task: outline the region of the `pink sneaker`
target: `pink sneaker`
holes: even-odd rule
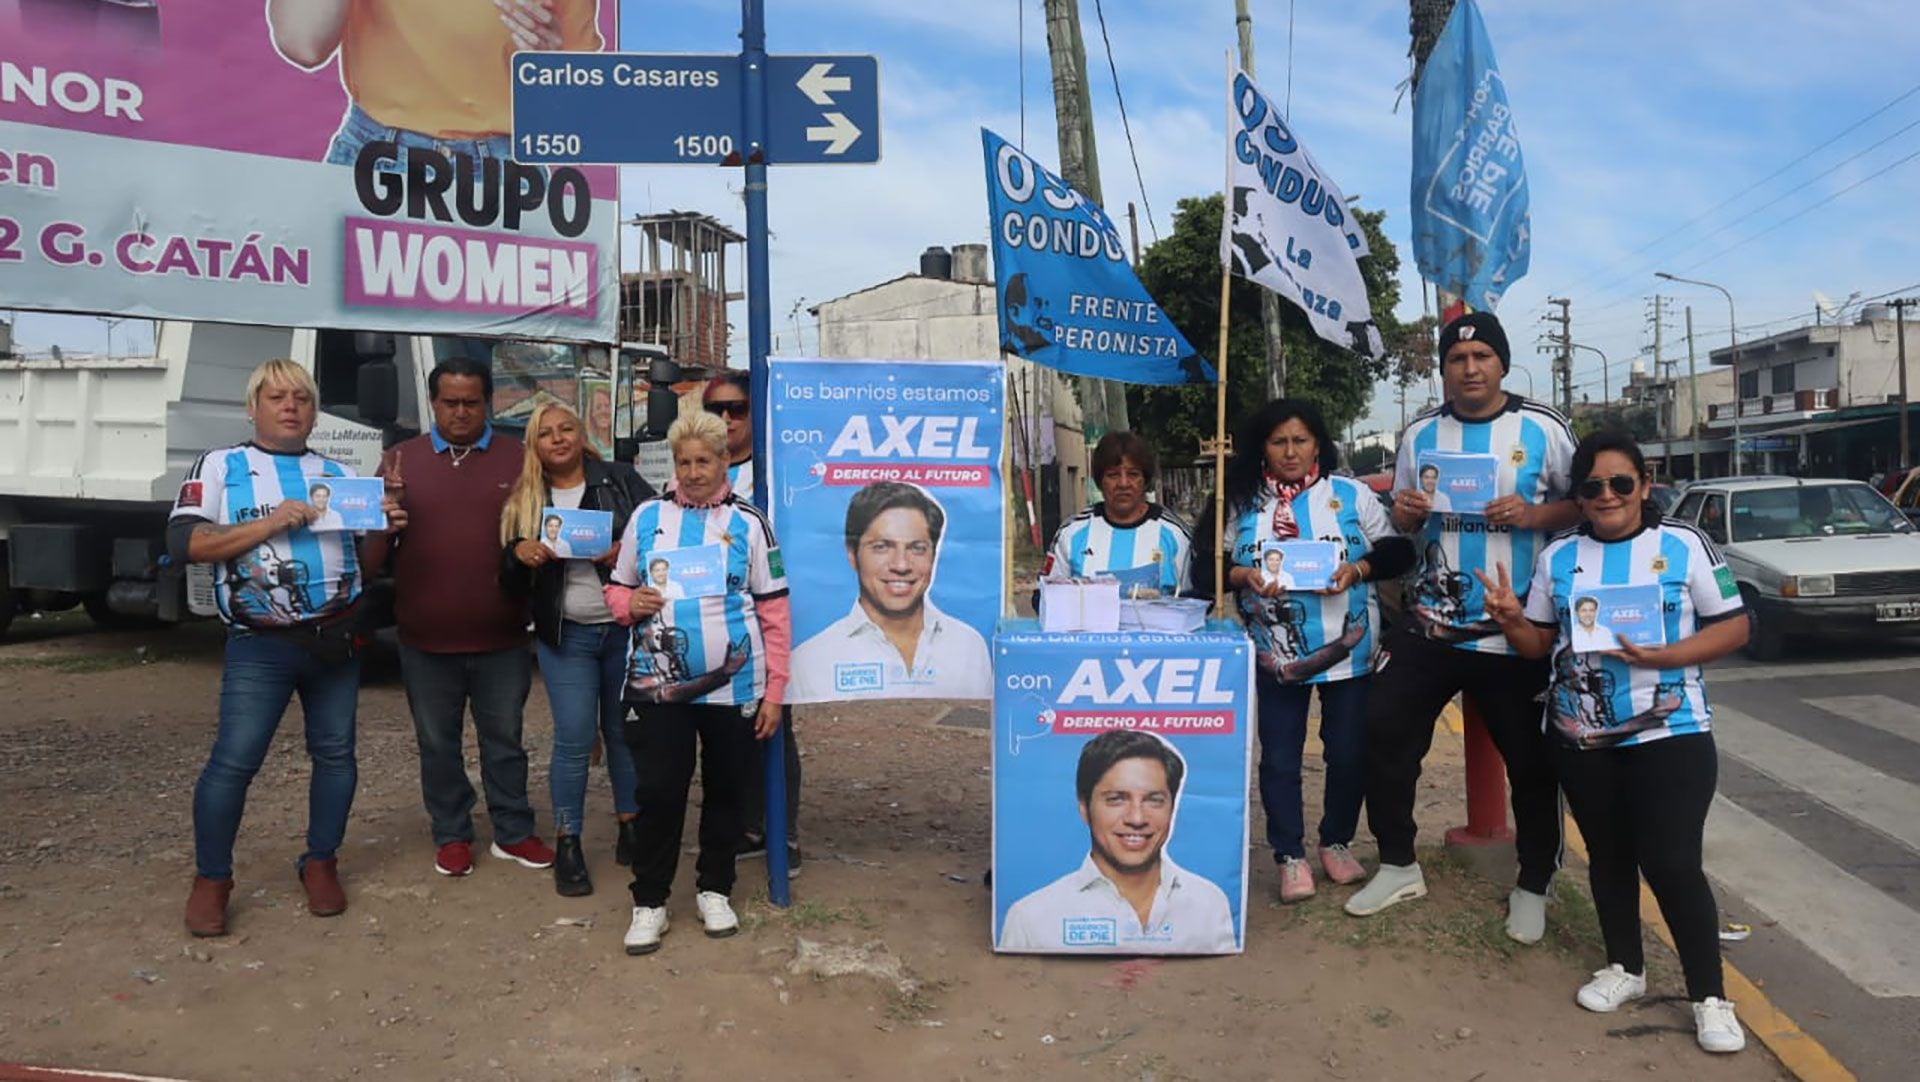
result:
[[[1281,872],[1280,900],[1285,904],[1291,904],[1313,896],[1316,892],[1310,867],[1304,859],[1288,857],[1282,860],[1280,868]]]
[[[1345,844],[1321,846],[1318,851],[1321,865],[1330,881],[1338,885],[1348,885],[1364,879],[1366,874],[1362,865]]]
[[[502,845],[496,841],[491,846],[490,852],[496,858],[510,860],[530,869],[543,869],[551,867],[555,860],[555,852],[537,836],[531,835],[525,839],[511,845]]]

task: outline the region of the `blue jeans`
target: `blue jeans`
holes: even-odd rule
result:
[[[522,741],[523,710],[531,685],[532,656],[523,645],[489,653],[455,654],[430,653],[400,644],[402,678],[419,746],[423,802],[429,815],[435,846],[474,840],[472,813],[477,798],[466,772],[463,745],[465,718],[470,705],[479,751],[480,769],[495,841],[505,847],[532,837],[536,821],[528,797],[528,760]]]
[[[381,162],[376,168],[380,172],[402,173],[407,169],[407,152],[412,149],[435,150],[450,157],[463,153],[479,164],[489,158],[505,161],[512,156],[512,139],[508,134],[476,139],[443,139],[409,130],[390,127],[380,123],[356,103],[351,105],[330,145],[325,161],[330,164],[354,165],[363,147],[370,142],[389,141],[399,144],[396,160]]]
[[[197,874],[211,879],[231,879],[234,844],[250,783],[262,764],[289,701],[298,693],[305,718],[305,743],[312,764],[306,849],[299,862],[333,858],[342,842],[357,783],[355,726],[361,662],[356,656],[340,663],[326,664],[295,639],[232,628],[226,644],[217,736],[195,788],[193,806]]]
[[[582,833],[590,754],[596,734],[601,736],[617,814],[637,814],[637,777],[632,754],[623,737],[622,725],[626,709],[622,696],[629,638],[628,629],[614,622],[586,625],[563,620],[560,649],[537,643],[539,665],[555,722],[549,778],[557,833],[578,836]]]
[[[1371,676],[1317,684],[1282,685],[1261,673],[1257,681],[1257,713],[1261,748],[1258,771],[1260,793],[1267,820],[1267,838],[1277,859],[1305,856],[1301,772],[1312,688],[1320,688],[1322,715],[1320,729],[1326,773],[1322,818],[1319,827],[1319,845],[1350,844],[1355,834],[1365,793],[1364,762],[1366,707]]]

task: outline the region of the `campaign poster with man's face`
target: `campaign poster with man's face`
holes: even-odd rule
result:
[[[1003,487],[999,472],[1004,428],[1002,370],[998,363],[774,360],[771,369],[771,478],[775,525],[790,573],[795,647],[786,699],[794,703],[887,698],[986,699],[991,693],[991,663],[986,642],[999,615],[1003,574]]]
[[[1033,621],[1007,621],[994,641],[995,673],[993,749],[993,940],[996,951],[1021,953],[1234,954],[1244,946],[1252,664],[1251,646],[1235,624],[1215,623],[1197,635],[1041,634]]]
[[[524,49],[594,52],[618,48],[615,0],[417,0],[321,4],[305,0],[0,0],[0,145],[7,157],[0,212],[19,236],[0,228],[0,296],[24,307],[178,319],[614,341],[617,311],[617,169],[524,165],[514,160],[510,107],[514,53]]]

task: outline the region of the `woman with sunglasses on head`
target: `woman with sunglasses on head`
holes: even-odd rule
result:
[[[528,422],[523,469],[510,490],[502,515],[502,587],[514,596],[530,599],[541,675],[555,722],[549,777],[557,835],[553,870],[557,894],[582,897],[594,891],[581,844],[589,766],[596,738],[602,740],[617,819],[616,861],[628,865],[634,843],[637,773],[621,729],[626,707],[621,694],[629,635],[603,596],[619,546],[594,559],[571,559],[571,549],[548,540],[546,507],[610,512],[616,530],[654,491],[628,464],[604,462],[590,444],[580,416],[568,405],[553,400],[536,407]]]
[[[1545,721],[1559,782],[1589,851],[1591,888],[1609,963],[1579,990],[1575,1000],[1590,1011],[1610,1012],[1646,993],[1638,887],[1643,875],[1673,933],[1695,1019],[1697,1041],[1708,1052],[1735,1052],[1745,1046],[1744,1033],[1724,992],[1716,902],[1702,866],[1703,827],[1716,784],[1717,760],[1701,666],[1743,646],[1750,630],[1735,581],[1711,540],[1688,524],[1663,520],[1649,497],[1650,479],[1641,449],[1623,432],[1600,432],[1583,439],[1572,458],[1571,477],[1583,522],[1542,549],[1525,599],[1514,596],[1509,569],[1500,565],[1493,579],[1480,572],[1488,610],[1518,654],[1554,660]],[[1597,598],[1623,625],[1639,618],[1654,622],[1659,635],[1616,634],[1610,650],[1579,653],[1574,638],[1575,604]],[[1657,614],[1643,611],[1653,590],[1659,598]]]

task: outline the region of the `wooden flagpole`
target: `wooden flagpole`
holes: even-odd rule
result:
[[[1215,474],[1214,519],[1214,583],[1217,614],[1225,616],[1227,595],[1224,565],[1226,538],[1224,532],[1225,518],[1224,471],[1226,452],[1226,393],[1228,370],[1228,350],[1231,271],[1223,265],[1220,298],[1220,316],[1217,359],[1216,422],[1213,444]]]
[[[1224,532],[1225,522],[1224,471],[1226,452],[1226,397],[1228,382],[1228,353],[1231,265],[1222,258],[1221,272],[1220,313],[1217,356],[1216,423],[1213,444],[1214,468],[1214,567],[1215,613],[1223,618],[1227,611],[1224,551],[1227,542]],[[1230,52],[1226,54],[1227,124],[1225,131],[1225,166],[1223,178],[1223,231],[1230,227],[1233,153],[1232,120],[1234,112],[1233,92],[1235,68],[1234,58]]]

